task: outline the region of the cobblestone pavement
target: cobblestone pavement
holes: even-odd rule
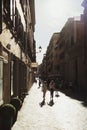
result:
[[[47,106],[47,102],[49,102],[50,96],[48,90],[46,97],[46,104],[42,107],[40,107],[39,102],[41,102],[42,98],[42,96],[41,87],[39,90],[37,84],[34,84],[30,91],[28,97],[27,95],[24,101],[23,105],[21,109],[18,113],[18,117],[16,122],[15,123],[12,128],[12,130],[87,130],[87,107],[83,106],[82,103],[84,102],[76,100],[69,97],[60,92],[59,93],[59,97],[54,97],[54,104],[51,108],[48,104]]]

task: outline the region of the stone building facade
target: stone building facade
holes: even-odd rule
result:
[[[79,90],[86,90],[87,88],[86,86],[87,82],[86,69],[84,64],[84,60],[86,62],[84,59],[86,55],[85,54],[86,49],[84,45],[84,23],[82,19],[79,19],[69,18],[65,25],[62,29],[60,33],[58,33],[57,38],[53,37],[54,35],[52,37],[50,41],[49,45],[47,49],[46,56],[47,54],[47,67],[48,75],[51,74],[56,74],[61,76],[65,82],[72,82],[78,91]],[[54,43],[53,41],[55,41],[55,45]],[[50,70],[49,68],[50,66]]]
[[[33,82],[33,71],[31,67],[31,64],[32,62],[36,62],[35,47],[34,33],[35,29],[35,9],[34,0],[1,0],[0,3],[0,104],[4,103],[8,103],[10,101],[11,97],[17,97],[21,98],[21,96],[23,93],[27,93],[27,92],[32,84]]]

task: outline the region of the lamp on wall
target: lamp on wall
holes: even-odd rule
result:
[[[11,44],[9,43],[5,46],[10,50],[11,48]]]

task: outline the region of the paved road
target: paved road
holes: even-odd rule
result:
[[[50,98],[49,94],[49,90],[47,93],[46,98],[46,105],[45,105],[42,107],[39,106],[39,103],[42,99],[42,93],[40,88],[39,90],[37,84],[34,84],[30,91],[28,96],[25,99],[22,107],[18,114],[18,116],[17,120],[12,128],[12,130],[87,130],[87,107],[84,107],[82,104],[82,102],[71,98],[60,92],[59,93],[59,97],[54,97],[54,100],[55,104],[51,107],[47,105],[47,101],[48,103]]]

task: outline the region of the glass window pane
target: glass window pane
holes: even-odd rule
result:
[[[2,102],[3,98],[3,62],[4,61],[0,60],[0,104]]]
[[[11,95],[13,95],[13,60],[11,63]]]

